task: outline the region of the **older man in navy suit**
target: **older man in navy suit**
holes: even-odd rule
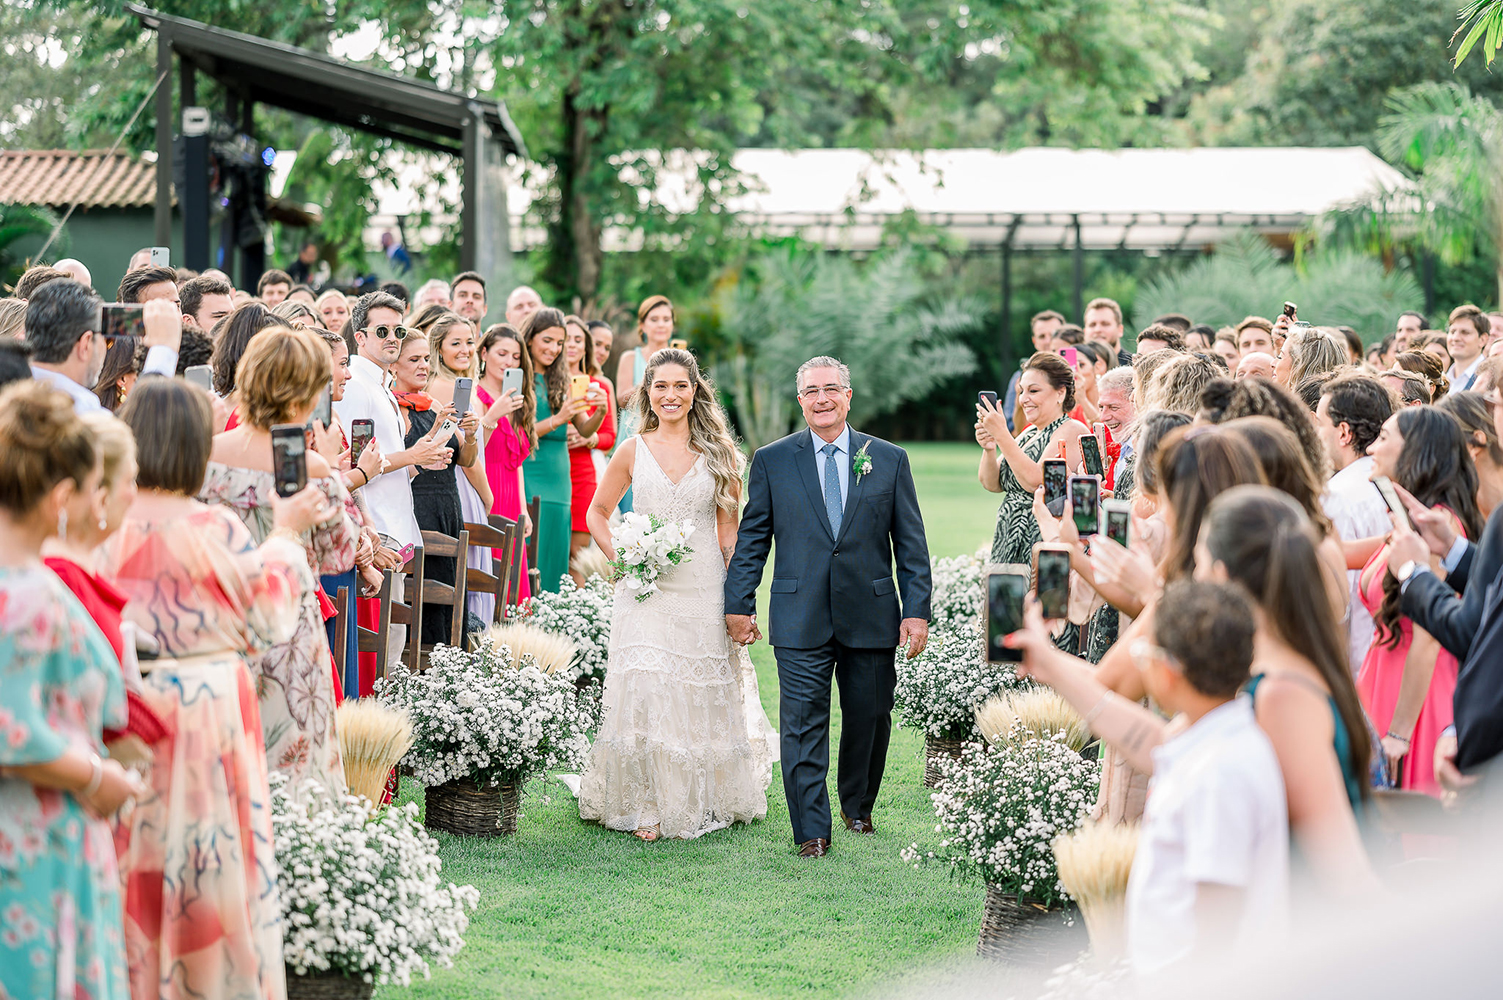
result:
[[[893,444],[852,430],[847,423],[852,393],[849,369],[833,357],[816,357],[798,368],[796,390],[808,427],[756,451],[751,462],[747,503],[724,586],[727,629],[734,641],[748,645],[761,636],[755,618],[755,596],[772,542],[777,542],[768,626],[779,670],[781,751],[784,786],[799,855],[822,858],[829,849],[833,824],[827,792],[831,679],[838,679],[843,720],[837,786],[846,828],[859,833],[874,833],[873,809],[885,766],[896,680],[895,649],[904,645],[910,658],[921,652],[927,640],[931,579],[925,534],[906,452]]]

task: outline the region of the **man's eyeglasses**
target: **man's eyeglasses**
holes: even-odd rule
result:
[[[384,340],[393,337],[399,341],[404,340],[411,332],[409,328],[400,325],[392,326],[379,325],[367,328],[369,333],[373,334],[378,339]]]
[[[845,386],[833,385],[834,386],[807,387],[799,391],[798,396],[807,401],[814,401],[822,397],[833,399],[841,397],[847,390]]]

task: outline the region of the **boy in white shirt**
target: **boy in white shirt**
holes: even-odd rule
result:
[[[1050,684],[1081,712],[1091,729],[1125,755],[1135,768],[1153,775],[1127,893],[1126,916],[1129,960],[1138,973],[1151,973],[1184,960],[1214,958],[1283,932],[1288,916],[1288,832],[1285,791],[1279,764],[1269,741],[1256,724],[1250,700],[1237,694],[1250,675],[1255,624],[1245,593],[1235,585],[1188,581],[1170,584],[1154,607],[1154,642],[1138,640],[1131,651],[1151,697],[1173,719],[1168,724],[1147,709],[1102,687],[1087,664],[1053,648],[1034,605],[1027,629],[1008,638],[1009,645],[1026,650],[1021,674]]]

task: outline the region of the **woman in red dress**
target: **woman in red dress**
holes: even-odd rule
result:
[[[567,366],[571,376],[586,375],[606,396],[605,420],[589,438],[581,435],[571,426],[567,429],[572,489],[571,512],[571,574],[579,586],[584,584],[584,575],[572,567],[573,556],[592,543],[585,517],[597,487],[597,472],[593,456],[594,449],[608,450],[614,446],[616,437],[615,402],[611,385],[602,375],[596,360],[587,324],[580,316],[565,317],[565,349]]]
[[[481,372],[475,387],[476,397],[486,409],[481,417],[485,444],[485,467],[493,498],[491,512],[522,525],[522,538],[530,535],[532,529],[523,500],[525,493],[523,463],[536,445],[534,426],[536,409],[534,381],[530,357],[515,330],[507,324],[496,324],[487,329],[480,346]],[[518,543],[516,558],[519,562],[517,590],[513,600],[517,605],[530,596],[525,548]],[[523,374],[520,391],[503,392],[502,386],[505,370],[520,368]]]

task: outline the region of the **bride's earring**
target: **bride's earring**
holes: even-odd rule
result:
[[[58,516],[58,524],[57,533],[60,540],[66,541],[67,531],[67,513],[65,508],[60,508]]]

